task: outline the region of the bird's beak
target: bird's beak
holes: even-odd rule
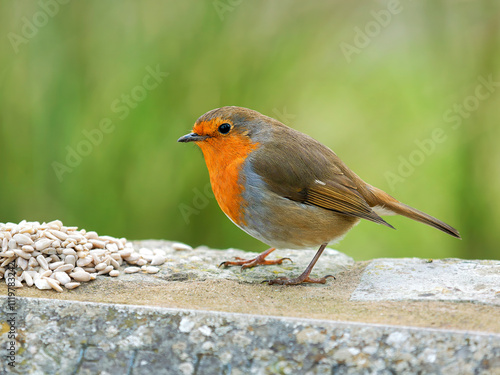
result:
[[[199,135],[195,133],[190,133],[188,134],[183,136],[178,139],[177,142],[184,142],[182,143],[189,142],[196,142],[205,140],[208,136],[204,135]]]

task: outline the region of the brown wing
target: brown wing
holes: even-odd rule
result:
[[[327,181],[326,185],[322,185],[305,189],[307,192],[306,198],[303,203],[311,204],[346,215],[358,217],[372,221],[392,227],[373,211],[363,198],[355,189],[349,188],[332,181]]]
[[[280,128],[275,132],[274,137],[252,153],[252,165],[255,172],[262,177],[272,191],[281,196],[302,203],[313,205],[345,215],[358,217],[372,221],[392,227],[373,211],[358,190],[354,181],[341,171],[340,165],[346,168],[335,153],[315,140],[301,133],[289,128]]]

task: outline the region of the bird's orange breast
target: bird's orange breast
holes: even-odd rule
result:
[[[245,226],[243,211],[246,204],[242,198],[242,194],[245,189],[244,185],[245,179],[242,173],[243,164],[246,160],[249,154],[258,147],[258,143],[252,143],[250,139],[242,135],[236,136],[229,136],[222,139],[218,138],[212,139],[208,139],[198,144],[202,150],[209,173],[212,189],[220,207],[227,216],[236,224],[240,226]]]

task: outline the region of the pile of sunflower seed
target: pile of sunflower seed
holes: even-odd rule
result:
[[[23,282],[28,286],[35,286],[39,289],[53,289],[59,292],[63,291],[62,285],[68,289],[73,289],[88,281],[93,280],[99,275],[120,276],[120,267],[124,262],[133,266],[123,269],[124,273],[133,273],[141,271],[148,273],[157,273],[160,269],[154,266],[163,264],[166,260],[165,251],[158,249],[154,250],[143,248],[136,252],[132,244],[124,238],[119,239],[109,236],[99,236],[96,232],[65,226],[58,220],[52,221],[48,223],[30,222],[24,220],[20,223],[0,223],[0,279],[12,278],[10,272],[14,272],[15,288],[23,287]]]

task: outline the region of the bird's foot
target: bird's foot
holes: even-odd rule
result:
[[[249,268],[259,265],[270,265],[281,264],[285,260],[293,261],[289,258],[282,258],[273,260],[269,260],[265,259],[269,254],[275,250],[275,248],[270,248],[256,257],[251,259],[244,259],[239,257],[235,257],[236,261],[226,261],[221,263],[218,267],[237,266],[241,266],[242,269]]]
[[[325,284],[327,278],[332,277],[334,280],[336,276],[330,275],[320,278],[312,278],[307,275],[301,275],[301,276],[294,278],[281,277],[271,280],[265,280],[261,283],[267,283],[270,285],[299,285],[305,283],[312,283]]]
[[[309,277],[312,270],[317,261],[326,247],[328,243],[323,243],[319,249],[311,262],[305,270],[299,277],[293,278],[280,277],[272,280],[266,280],[262,282],[271,285],[299,285],[305,283],[310,283],[325,284],[328,277],[336,278],[332,275],[328,275],[322,278],[317,278],[319,279]]]

